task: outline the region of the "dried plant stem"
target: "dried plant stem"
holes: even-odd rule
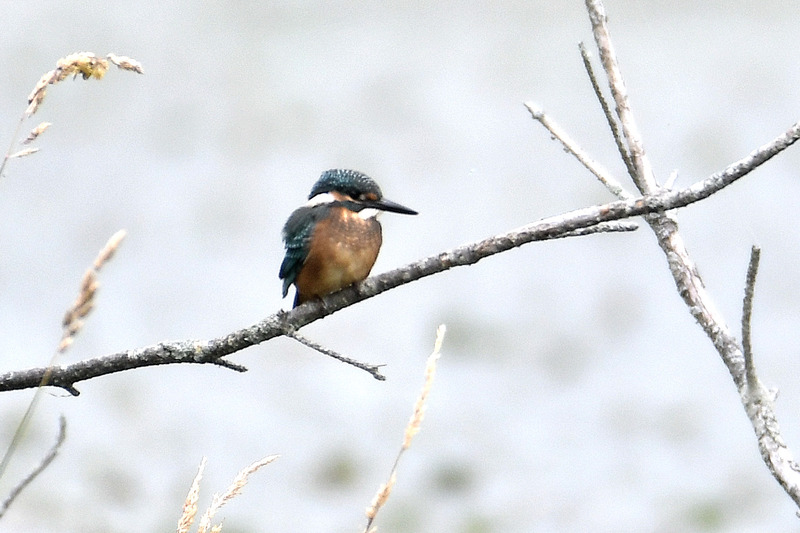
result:
[[[261,468],[276,460],[280,456],[276,455],[271,455],[253,463],[239,472],[232,482],[224,492],[220,494],[215,494],[209,507],[203,515],[198,525],[198,533],[204,533],[211,528],[211,521],[220,508],[237,496],[240,495],[250,476]],[[219,531],[215,526],[214,530]]]
[[[56,441],[37,466],[19,483],[15,486],[0,506],[0,519],[3,516],[9,507],[20,493],[40,474],[44,471],[55,458],[66,437],[66,419],[62,414],[59,418],[59,432]]]
[[[10,460],[22,439],[42,394],[43,388],[50,380],[58,356],[66,350],[80,329],[85,318],[91,310],[97,286],[96,275],[105,263],[110,259],[124,237],[124,231],[119,231],[111,238],[95,260],[93,266],[84,275],[78,299],[68,311],[63,322],[64,331],[58,348],[51,358],[50,363],[42,371],[37,389],[26,410],[0,463],[0,479],[4,475]],[[28,106],[23,113],[12,136],[11,143],[0,165],[0,179],[9,160],[36,153],[39,149],[34,147],[29,147],[14,153],[14,147],[25,120],[35,113],[43,101],[48,86],[59,82],[70,76],[81,74],[84,79],[91,77],[102,78],[108,67],[109,62],[90,53],[78,53],[59,59],[56,68],[42,76],[28,98]],[[62,417],[62,425],[59,441],[37,470],[13,492],[11,499],[31,480],[52,461],[64,437],[65,422]],[[134,60],[109,54],[108,60],[123,69],[143,73],[141,65]],[[47,122],[40,122],[21,143],[28,144],[35,140],[51,125]]]
[[[206,457],[203,457],[198,468],[198,471],[193,480],[188,493],[183,504],[181,516],[178,523],[177,533],[188,533],[196,515],[198,510],[199,493],[200,489],[200,484],[207,461]]]
[[[0,166],[0,179],[10,159],[26,156],[37,152],[39,148],[30,148],[14,153],[14,148],[23,124],[27,119],[37,112],[46,95],[47,88],[68,78],[80,76],[84,79],[94,78],[102,80],[109,67],[109,61],[120,69],[135,72],[140,74],[144,73],[142,66],[139,62],[126,56],[117,56],[112,53],[103,58],[89,52],[78,52],[61,58],[57,61],[56,68],[43,74],[28,97],[28,104],[22,115],[12,136],[10,145]],[[42,123],[21,143],[26,144],[37,138],[50,124]]]
[[[413,439],[419,431],[425,413],[427,400],[431,390],[436,370],[436,364],[439,359],[446,329],[443,323],[437,329],[436,338],[433,350],[427,360],[423,388],[415,404],[413,412],[405,429],[403,442],[390,472],[389,480],[380,486],[375,496],[366,511],[367,523],[364,529],[364,533],[369,533],[375,518],[380,509],[384,506],[390,495],[395,484],[399,462],[404,452],[409,449]]]
[[[271,455],[253,463],[239,472],[232,482],[224,492],[213,496],[212,502],[199,521],[197,533],[218,532],[222,529],[221,523],[212,527],[211,523],[215,515],[221,507],[237,496],[241,494],[250,476],[261,468],[276,460],[280,455]],[[206,463],[205,456],[201,461],[198,471],[193,481],[182,508],[182,513],[177,526],[177,533],[188,533],[198,510],[198,506],[200,483]]]
[[[23,140],[19,143],[25,145],[34,141],[48,129],[52,124],[48,122],[42,122],[30,131],[28,136]]]
[[[23,113],[18,122],[14,132],[12,136],[10,144],[8,149],[3,159],[2,163],[0,163],[0,178],[2,178],[6,167],[9,160],[11,159],[14,152],[14,147],[16,143],[23,125],[28,116],[26,113]]]
[[[64,351],[70,346],[78,332],[82,329],[83,321],[89,314],[93,308],[96,291],[98,287],[97,276],[104,265],[111,259],[126,235],[125,230],[120,230],[111,237],[95,259],[92,265],[83,275],[78,296],[73,304],[67,311],[62,321],[62,338],[58,348],[59,353]]]
[[[36,407],[42,395],[44,386],[49,383],[55,370],[55,365],[58,358],[71,344],[75,336],[82,328],[83,322],[93,308],[96,291],[98,286],[96,278],[100,270],[113,256],[125,236],[125,230],[120,230],[111,237],[95,259],[92,265],[84,274],[77,299],[67,311],[63,320],[63,329],[62,338],[56,351],[51,358],[49,364],[43,370],[33,397],[16,429],[15,433],[0,464],[0,479],[4,475],[11,458],[18,447],[29,425]]]

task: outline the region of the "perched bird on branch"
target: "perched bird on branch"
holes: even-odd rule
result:
[[[363,173],[354,170],[333,169],[324,172],[312,188],[307,204],[292,212],[283,229],[283,237],[286,253],[280,268],[279,276],[283,281],[283,297],[287,295],[290,284],[296,286],[295,307],[313,298],[319,298],[365,279],[375,263],[382,241],[382,229],[377,217],[384,211],[413,215],[417,215],[416,211],[384,198],[380,188],[375,181]]]

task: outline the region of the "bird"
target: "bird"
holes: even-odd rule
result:
[[[381,189],[373,179],[359,171],[344,169],[332,169],[323,172],[312,188],[307,203],[294,211],[283,226],[282,235],[286,252],[279,271],[279,278],[283,280],[283,297],[287,296],[290,286],[294,283],[296,291],[293,308],[312,299],[317,299],[365,279],[374,265],[382,243],[382,229],[377,217],[384,211],[417,216],[418,212],[384,198]]]

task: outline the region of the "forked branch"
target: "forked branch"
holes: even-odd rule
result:
[[[678,291],[692,314],[709,337],[727,367],[738,390],[743,404],[756,434],[763,459],[774,476],[799,507],[800,505],[800,469],[782,438],[772,405],[773,394],[763,389],[755,372],[749,339],[749,316],[759,252],[754,251],[748,277],[743,324],[746,337],[747,362],[740,345],[715,307],[679,232],[676,214],[665,209],[648,214],[645,219],[653,230],[666,257]],[[601,0],[586,0],[594,37],[616,107],[616,118],[611,116],[597,84],[592,81],[610,124],[622,157],[636,186],[646,199],[664,196],[657,193],[660,189],[645,151],[643,141],[635,120],[611,39],[604,8]],[[686,189],[665,195],[706,196],[715,188],[705,186],[711,183],[729,183],[732,177],[745,175],[797,141],[800,133],[800,123],[795,123],[784,134],[704,181],[704,185],[696,184]],[[582,152],[566,134],[560,135],[557,128],[549,127],[553,122],[542,113],[532,111],[533,115],[577,157],[580,162],[596,175],[599,165],[588,166],[589,157],[576,155]],[[616,183],[612,176],[597,176],[605,183]],[[622,140],[614,124],[618,118],[622,135]],[[608,187],[613,193],[619,195],[619,187]],[[589,64],[587,70],[593,79],[593,73]],[[584,60],[588,63],[587,56],[584,50]]]

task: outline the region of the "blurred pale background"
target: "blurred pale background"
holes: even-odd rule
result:
[[[103,81],[68,81],[51,89],[36,119],[53,122],[36,156],[13,162],[0,182],[0,352],[3,371],[43,365],[59,340],[61,316],[74,297],[83,272],[110,234],[125,227],[129,236],[101,278],[97,307],[64,363],[168,340],[217,337],[290,305],[280,299],[281,225],[323,169],[356,168],[375,177],[388,197],[419,210],[420,217],[384,216],[385,243],[375,273],[566,210],[612,199],[531,120],[521,102],[532,99],[554,115],[594,156],[624,177],[581,65],[577,42],[593,47],[583,2],[419,2],[385,4],[354,2],[6,2],[0,22],[1,146],[6,146],[32,86],[62,55],[81,50],[129,55],[144,63],[145,76],[112,70]],[[795,508],[764,467],[729,374],[677,295],[653,236],[643,227],[639,232],[536,244],[400,288],[311,325],[304,334],[352,357],[386,364],[384,384],[283,338],[233,356],[251,370],[243,376],[217,367],[184,365],[132,371],[78,384],[80,398],[56,392],[44,397],[27,441],[0,487],[3,496],[51,444],[60,412],[68,419],[68,439],[55,463],[21,495],[2,523],[3,531],[172,531],[201,456],[209,457],[200,504],[225,487],[239,468],[269,453],[283,456],[253,477],[244,494],[222,510],[225,532],[353,532],[364,526],[363,510],[389,471],[419,387],[438,323],[450,330],[423,429],[401,465],[397,486],[378,523],[381,532],[782,531],[797,528]],[[800,5],[792,2],[608,1],[611,28],[649,154],[661,180],[678,168],[680,187],[719,169],[780,133],[798,117]],[[682,230],[720,309],[738,332],[742,286],[751,243],[764,247],[755,308],[754,338],[762,380],[781,389],[777,409],[786,439],[800,453],[800,360],[796,351],[800,312],[800,256],[797,224],[800,153],[796,148],[709,200],[679,212]],[[31,396],[29,391],[2,394],[0,435],[4,447]]]

